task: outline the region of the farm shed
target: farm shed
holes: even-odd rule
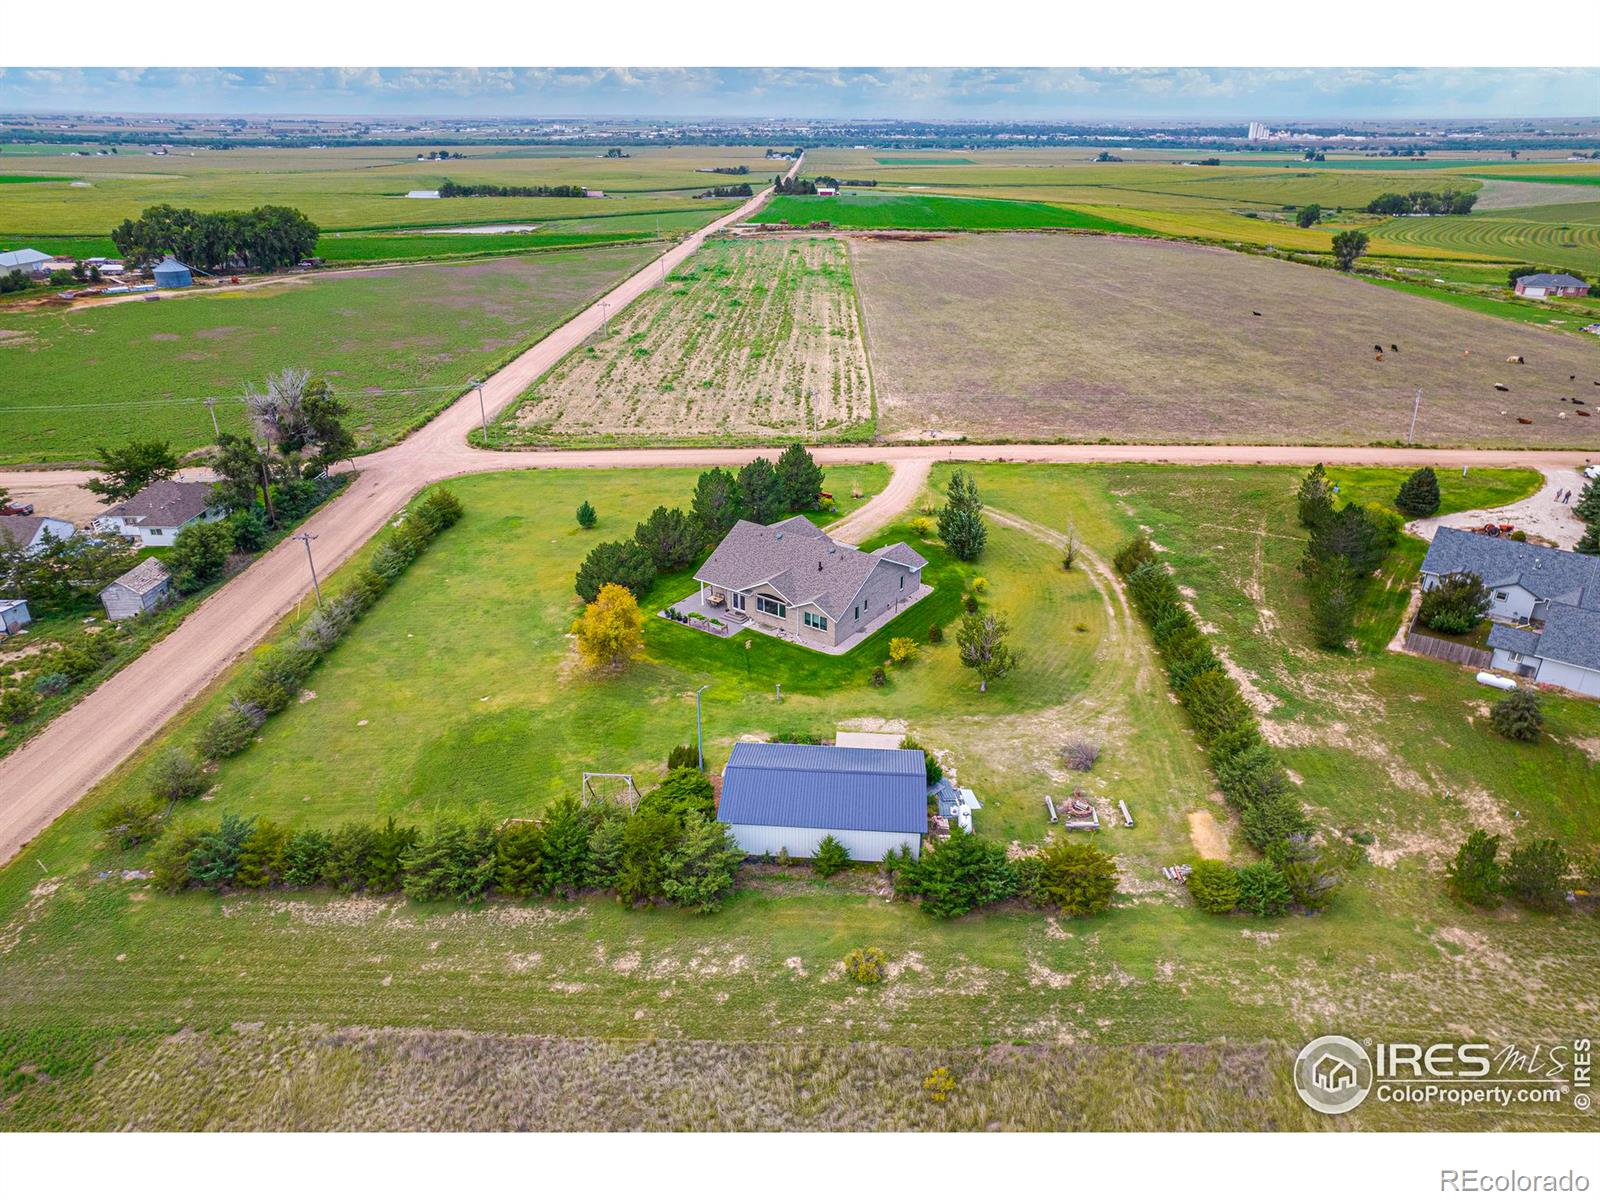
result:
[[[93,526],[97,532],[118,534],[132,539],[144,546],[172,546],[183,528],[195,523],[207,523],[222,519],[226,511],[214,501],[215,484],[209,482],[197,481],[160,480],[149,485],[127,500],[111,507],[94,520]]]
[[[1589,287],[1582,279],[1565,273],[1538,273],[1520,277],[1516,280],[1515,289],[1517,295],[1538,298],[1550,296],[1581,297],[1588,295]]]
[[[115,580],[99,593],[109,619],[118,620],[153,610],[168,597],[170,589],[170,574],[156,558],[146,558]]]
[[[15,634],[31,623],[32,619],[26,601],[21,599],[0,599],[0,632],[6,635]]]
[[[784,852],[801,857],[813,856],[824,837],[833,835],[856,861],[881,861],[888,852],[906,845],[916,857],[928,825],[924,759],[921,751],[742,742],[735,745],[724,772],[718,819],[730,826],[735,843],[749,855]]]
[[[153,268],[152,276],[157,286],[165,288],[183,288],[192,286],[193,280],[190,268],[169,255]]]
[[[47,273],[53,260],[51,256],[30,248],[25,248],[20,250],[0,252],[0,275],[19,274],[38,275]]]
[[[28,555],[35,555],[43,551],[46,537],[64,540],[72,536],[76,529],[71,522],[60,518],[29,515],[2,515],[0,519],[0,550],[11,544]]]

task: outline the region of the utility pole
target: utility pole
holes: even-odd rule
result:
[[[1413,411],[1407,438],[1408,443],[1412,442],[1414,438],[1415,428],[1417,421],[1420,408],[1421,392],[1420,386],[1415,392]]]
[[[485,444],[489,443],[490,436],[487,421],[483,390],[485,382],[481,380],[475,379],[471,381],[471,386],[476,389],[480,404],[480,413]]]
[[[216,399],[208,397],[204,402],[210,414],[214,430],[214,436],[220,440],[220,430],[215,411]]]
[[[701,698],[702,694],[711,685],[703,685],[696,690],[697,755],[698,768],[703,774],[704,770],[703,743],[702,707]]]
[[[600,305],[602,310],[603,330],[603,336],[609,338],[609,318],[608,314],[609,304],[606,300],[601,300]]]
[[[276,522],[275,510],[270,495],[270,478],[267,449],[259,443],[257,445],[262,471],[264,508],[265,506],[270,523],[275,526]]]
[[[311,541],[316,539],[317,535],[305,532],[293,535],[293,540],[301,540],[305,546],[313,584],[314,591],[319,609],[322,607],[323,601],[311,549]]]

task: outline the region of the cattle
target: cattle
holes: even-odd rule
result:
[[[1512,355],[1507,357],[1505,361],[1509,364],[1515,364],[1520,365],[1524,364],[1524,357],[1521,355]]]
[[[1383,350],[1382,344],[1375,344],[1374,347],[1375,352],[1381,354]]]
[[[1391,343],[1390,348],[1391,352],[1398,352],[1398,345]]]
[[[1508,386],[1502,383],[1496,383],[1492,385],[1497,392],[1507,392],[1510,390]]]
[[[1259,311],[1252,310],[1252,315],[1255,317],[1261,317],[1263,314]]]

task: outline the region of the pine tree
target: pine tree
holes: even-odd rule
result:
[[[1589,523],[1586,527],[1585,531],[1575,547],[1577,553],[1592,555],[1600,555],[1600,519]]]
[[[953,473],[947,489],[947,502],[940,512],[938,522],[940,538],[955,556],[964,561],[972,561],[978,558],[986,545],[987,533],[982,517],[983,504],[975,484],[968,472],[958,469]]]
[[[551,804],[540,823],[543,839],[544,875],[547,888],[554,891],[571,893],[583,888],[589,880],[589,839],[593,823],[589,814],[577,800],[570,796],[562,796]]]
[[[1572,507],[1572,514],[1589,525],[1600,521],[1600,479],[1593,479],[1586,485],[1578,500]]]
[[[1538,698],[1532,690],[1520,687],[1492,705],[1490,714],[1492,727],[1501,735],[1514,740],[1532,742],[1538,739],[1542,731],[1543,717]]]
[[[797,513],[809,511],[816,507],[824,479],[824,472],[800,443],[794,443],[784,450],[778,461],[776,468],[782,488],[785,507],[790,512]]]
[[[1451,891],[1463,902],[1478,907],[1491,907],[1499,902],[1503,889],[1501,868],[1498,859],[1500,838],[1480,829],[1473,832],[1459,849],[1447,872]]]
[[[598,519],[596,510],[588,500],[584,500],[577,508],[575,515],[578,524],[585,530],[595,528]]]
[[[1298,514],[1301,525],[1309,529],[1319,528],[1334,512],[1325,470],[1319,462],[1303,479],[1297,496]]]
[[[698,479],[690,513],[705,535],[712,540],[719,540],[730,531],[741,515],[738,486],[734,476],[726,470],[714,468],[701,474]]]
[[[540,827],[533,822],[523,821],[507,826],[502,832],[497,843],[496,888],[501,894],[516,898],[527,898],[544,890],[543,853],[544,839]]]
[[[1432,467],[1423,467],[1412,473],[1401,486],[1396,497],[1396,508],[1405,515],[1412,517],[1430,516],[1437,512],[1440,506],[1440,492],[1436,475]]]
[[[771,462],[763,457],[759,457],[742,467],[737,476],[739,502],[746,520],[765,525],[778,520],[783,514],[785,506],[783,488],[776,470]]]

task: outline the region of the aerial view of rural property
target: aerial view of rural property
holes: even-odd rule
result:
[[[395,1132],[426,1148],[432,1132],[1033,1133],[1076,1182],[1138,1197],[1227,1180],[1228,1195],[1280,1195],[1309,1147],[1279,1133],[1448,1135],[1384,1195],[1587,1190],[1598,1164],[1593,1040],[1600,1036],[1600,69],[1146,68],[74,68],[0,67],[0,1161],[41,1160],[40,1189],[94,1133]],[[1224,1157],[1193,1176],[1175,1153],[1068,1135],[1232,1133],[1282,1154],[1276,1183]],[[239,1142],[194,1171],[238,1196]],[[180,1165],[168,1152],[99,1186],[129,1188]],[[1331,1187],[1365,1152],[1317,1140]],[[826,1186],[822,1146],[781,1190]]]

